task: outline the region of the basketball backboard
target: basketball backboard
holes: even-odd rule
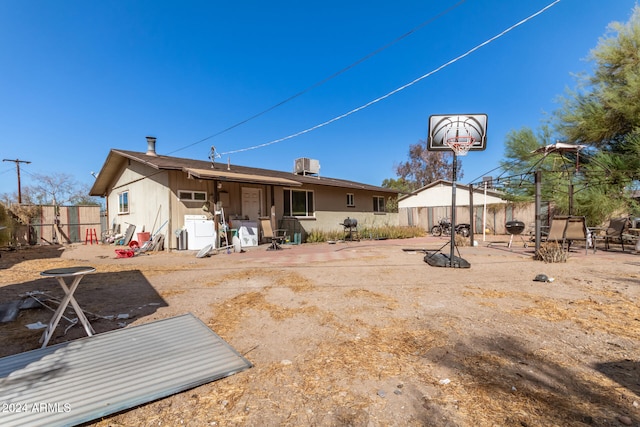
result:
[[[447,141],[451,142],[458,139],[462,140],[473,141],[469,151],[483,151],[486,147],[487,114],[460,114],[458,115],[431,115],[429,118],[429,127],[427,147],[428,151],[452,151]]]

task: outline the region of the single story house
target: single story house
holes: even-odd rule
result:
[[[156,153],[156,138],[147,137],[147,152],[140,152],[117,149],[111,150],[90,191],[90,195],[105,197],[109,227],[120,225],[122,230],[134,224],[137,232],[162,233],[165,237],[165,249],[197,249],[212,238],[219,239],[221,225],[237,232],[245,230],[244,246],[262,243],[259,227],[260,220],[270,219],[273,228],[285,228],[292,240],[304,241],[306,235],[313,230],[344,230],[341,224],[347,217],[356,219],[360,225],[397,225],[397,213],[388,213],[385,208],[388,197],[397,198],[396,190],[339,179],[320,176],[318,160],[296,159],[293,173],[221,163],[160,155]],[[186,229],[187,246],[183,233]]]

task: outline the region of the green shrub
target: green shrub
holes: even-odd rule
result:
[[[416,227],[386,226],[374,227],[358,227],[358,232],[361,240],[374,239],[398,239],[418,237],[423,237],[426,233],[422,228]],[[340,230],[327,231],[314,229],[307,234],[306,243],[318,243],[330,241],[338,241],[344,239],[344,232]]]

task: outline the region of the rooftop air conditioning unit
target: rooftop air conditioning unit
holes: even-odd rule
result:
[[[320,165],[318,160],[314,159],[306,158],[297,158],[294,163],[294,173],[298,175],[315,175],[319,174]]]

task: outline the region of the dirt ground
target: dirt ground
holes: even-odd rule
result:
[[[41,291],[53,297],[61,295],[56,282],[38,275],[45,269],[88,264],[97,268],[97,273],[86,276],[75,295],[98,333],[191,312],[254,364],[250,370],[96,421],[93,426],[171,425],[218,426],[640,426],[640,256],[617,248],[585,254],[584,248],[572,249],[566,263],[547,264],[532,259],[533,249],[515,240],[512,249],[503,244],[459,248],[461,256],[472,264],[469,269],[431,267],[423,261],[425,249],[435,250],[447,243],[445,238],[424,237],[415,239],[368,241],[327,244],[287,245],[283,251],[266,251],[266,245],[241,252],[196,259],[195,252],[150,253],[117,260],[113,246],[81,244],[63,247],[42,247],[0,252],[0,304],[15,300],[28,292]],[[0,324],[0,357],[37,348],[41,331],[30,330],[24,325],[48,321],[52,311],[37,309],[21,310],[16,321]],[[85,334],[78,325],[67,331],[60,325],[51,343],[77,339]],[[532,280],[540,273],[556,279],[543,283]],[[103,317],[123,315],[113,321]]]

